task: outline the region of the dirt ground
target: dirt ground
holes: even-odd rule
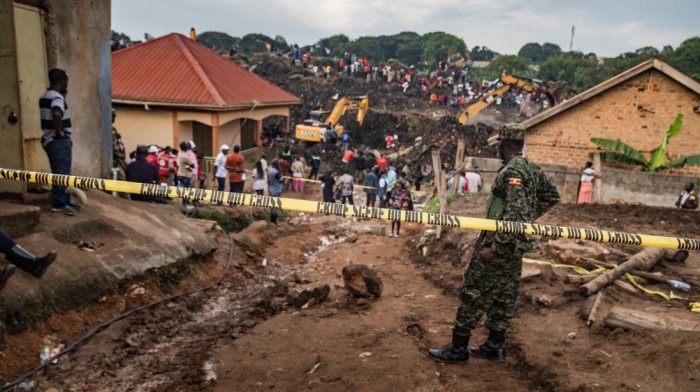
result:
[[[507,340],[508,359],[504,365],[472,358],[467,366],[438,364],[426,355],[426,350],[448,342],[456,306],[456,293],[461,277],[463,248],[476,234],[471,230],[445,229],[439,242],[434,239],[434,229],[404,223],[400,237],[386,237],[389,222],[295,213],[280,228],[260,220],[234,235],[232,264],[220,285],[146,309],[114,324],[27,381],[39,392],[54,387],[62,391],[194,391],[268,390],[289,391],[314,390],[353,391],[472,391],[495,390],[520,391],[691,391],[700,389],[700,344],[696,332],[632,331],[585,324],[593,301],[574,292],[578,286],[562,282],[568,271],[526,265],[526,269],[536,269],[539,275],[524,279],[515,319]],[[699,236],[700,213],[631,205],[587,206],[559,205],[539,222],[655,234]],[[5,345],[34,347],[48,336],[53,343],[71,344],[100,321],[167,295],[154,275],[83,310],[56,316],[20,334],[7,336]],[[593,258],[602,248],[615,250],[604,257],[609,261],[640,250],[632,246],[613,246],[543,238],[527,256],[533,259],[573,263],[588,251]],[[656,296],[627,293],[615,286],[604,289],[604,309],[617,306],[697,321],[700,316],[687,310],[687,300],[668,301]],[[173,293],[204,286],[216,280],[229,261],[231,238],[219,230],[208,231],[219,244],[213,260],[195,263]],[[376,300],[352,298],[344,288],[341,271],[348,264],[365,264],[376,270],[383,280],[383,295]],[[662,262],[651,270],[681,277],[693,287],[688,297],[699,298],[700,256],[693,253],[682,265]],[[21,358],[8,357],[5,350],[0,352],[3,384],[39,363],[39,351],[27,350]],[[288,298],[297,292],[328,284],[331,290],[326,301],[302,307],[290,306]],[[458,197],[448,212],[468,216],[483,216],[485,197]],[[487,338],[484,328],[474,331],[471,343],[479,345]],[[308,186],[303,197],[320,199],[320,190]],[[647,283],[647,287],[668,292],[669,286]],[[204,220],[197,223],[207,231],[213,224]]]

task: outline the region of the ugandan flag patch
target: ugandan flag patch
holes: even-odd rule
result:
[[[508,180],[508,184],[511,185],[521,186],[521,179],[519,178],[509,178]]]

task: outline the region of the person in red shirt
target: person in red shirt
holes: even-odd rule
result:
[[[167,145],[157,157],[157,165],[159,169],[159,174],[161,178],[161,183],[170,183],[170,177],[173,173],[174,166],[170,151],[170,147]]]
[[[290,177],[290,166],[291,166],[287,160],[283,159],[283,157],[278,158],[278,163],[280,170],[280,171],[283,177]],[[290,183],[289,178],[284,178],[284,182],[283,180],[284,185],[283,189],[286,191]]]
[[[245,167],[245,158],[240,153],[240,146],[236,145],[233,148],[233,152],[227,156],[225,163],[225,167],[229,173],[230,192],[243,193],[244,186],[243,175]]]
[[[391,148],[392,146],[393,137],[391,135],[387,135],[385,139],[386,141],[386,146],[387,148]]]
[[[384,171],[384,169],[388,164],[387,159],[380,155],[380,157],[376,160],[376,164],[379,168],[380,169],[380,173]]]
[[[349,164],[350,160],[354,158],[357,158],[357,156],[354,149],[348,149],[345,153],[342,159],[342,162],[345,164]]]
[[[157,162],[158,154],[158,147],[154,145],[152,145],[151,147],[150,145],[148,152],[149,152],[146,158],[146,161],[154,165],[158,166]]]

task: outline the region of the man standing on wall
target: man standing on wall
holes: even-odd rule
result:
[[[468,262],[459,296],[459,304],[452,333],[452,342],[439,349],[429,349],[429,355],[438,361],[467,364],[470,353],[479,358],[503,362],[506,356],[504,346],[506,331],[514,314],[514,307],[520,285],[523,253],[532,248],[532,235],[500,232],[480,232],[472,256]],[[507,123],[499,128],[499,138],[498,151],[504,163],[496,177],[486,218],[490,219],[532,223],[559,202],[559,194],[539,167],[522,156],[522,151],[526,128],[517,123]],[[484,326],[490,330],[488,339],[482,346],[467,348],[471,333],[485,312],[487,316]]]
[[[48,76],[50,83],[49,89],[40,97],[39,101],[41,125],[43,132],[41,143],[47,153],[53,174],[70,175],[72,160],[72,143],[71,139],[72,129],[70,115],[65,100],[68,84],[68,76],[64,70],[55,68],[49,71]],[[53,185],[51,194],[52,212],[62,212],[70,216],[75,216],[75,208],[81,207],[72,202],[66,191],[66,186]]]
[[[233,148],[233,152],[227,156],[225,163],[225,169],[229,172],[230,192],[243,193],[244,186],[243,175],[245,162],[244,158],[240,153],[240,146],[236,144]]]

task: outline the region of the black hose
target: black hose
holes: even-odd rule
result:
[[[233,258],[234,240],[229,232],[230,246],[230,252],[227,264],[222,274],[215,282],[208,286],[201,288],[191,290],[175,295],[170,296],[162,299],[130,310],[103,323],[94,328],[84,336],[70,345],[62,351],[43,364],[31,370],[17,379],[13,382],[0,387],[0,392],[4,392],[22,382],[40,370],[50,365],[52,361],[74,350],[90,338],[105,329],[112,324],[118,321],[126,318],[137,312],[177,298],[198,292],[208,290],[219,284],[222,281],[229,269]]]

